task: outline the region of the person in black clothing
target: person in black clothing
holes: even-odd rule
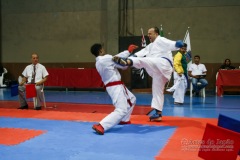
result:
[[[231,69],[235,69],[235,67],[231,65],[231,60],[229,59],[225,59],[224,64],[221,65],[220,69],[225,69],[230,70]]]

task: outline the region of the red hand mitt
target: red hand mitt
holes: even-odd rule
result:
[[[133,44],[131,44],[130,46],[129,44],[128,51],[131,53],[136,49],[139,47]]]

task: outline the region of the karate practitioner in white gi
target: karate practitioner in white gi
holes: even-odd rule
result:
[[[152,94],[153,96],[151,104],[152,111],[147,114],[150,116],[150,121],[162,121],[162,113],[164,101],[164,88],[166,83],[170,80],[173,69],[172,61],[173,61],[172,55],[171,51],[175,51],[183,46],[183,41],[173,41],[163,37],[160,37],[159,33],[159,29],[157,27],[153,27],[148,30],[148,36],[151,43],[145,47],[145,48],[134,54],[136,57],[123,58],[119,56],[114,56],[113,61],[124,66],[132,66],[139,69],[141,68],[145,68],[147,72],[152,78]]]
[[[117,64],[112,61],[113,56],[108,54],[105,54],[105,52],[102,45],[100,44],[94,44],[91,48],[91,52],[95,57],[96,55],[96,68],[101,77],[104,84],[108,93],[112,100],[113,105],[115,106],[115,110],[112,112],[99,122],[99,124],[94,124],[92,127],[98,134],[103,135],[105,131],[109,130],[109,129],[118,124],[129,124],[131,123],[130,118],[131,114],[136,103],[136,98],[126,87],[121,80],[121,76],[118,70],[118,68],[122,69],[126,69],[127,68]],[[132,51],[138,47],[134,45],[130,45],[128,49],[129,50],[127,50],[116,55],[123,57],[128,57]]]

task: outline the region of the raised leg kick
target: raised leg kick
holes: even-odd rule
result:
[[[131,59],[119,57],[118,56],[114,56],[112,59],[114,62],[122,66],[132,66],[133,63]]]

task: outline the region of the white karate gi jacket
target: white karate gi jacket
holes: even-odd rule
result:
[[[173,63],[172,51],[175,51],[179,49],[175,46],[176,42],[163,37],[158,36],[155,40],[155,41],[146,46],[147,47],[143,49],[136,53],[134,54],[138,57],[129,57],[133,62],[133,67],[139,68],[145,68],[147,72],[152,78],[153,79],[152,84],[152,90],[153,98],[151,103],[151,107],[156,109],[162,112],[164,100],[164,88],[167,81],[170,80],[173,70],[172,61]]]

